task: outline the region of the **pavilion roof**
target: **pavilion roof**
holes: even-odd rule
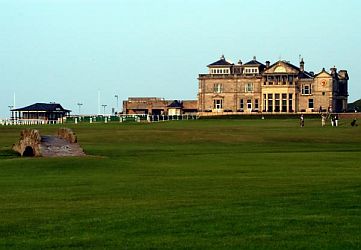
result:
[[[64,109],[60,104],[56,103],[37,103],[21,108],[13,109],[10,111],[38,111],[55,112],[71,112],[71,110]]]

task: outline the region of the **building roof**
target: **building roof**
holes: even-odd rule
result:
[[[326,68],[323,68],[319,73],[314,76],[315,77],[319,76],[320,74],[324,73],[331,77],[333,76],[328,72],[324,69]]]
[[[242,65],[245,66],[264,66],[264,67],[266,66],[262,63],[256,60],[255,56],[254,59]]]
[[[271,67],[268,68],[271,68],[276,65],[280,63],[281,63],[285,64],[291,68],[296,70],[299,71],[300,71],[300,68],[294,65],[287,61],[283,60],[280,60],[276,62],[269,66]]]
[[[298,78],[314,78],[314,76],[313,76],[309,73],[305,71],[300,71],[298,75]]]
[[[234,64],[230,62],[225,59],[224,55],[222,55],[220,59],[220,60],[217,61],[208,65],[207,66],[207,67],[218,66],[227,66],[234,65]]]
[[[13,109],[10,111],[36,111],[55,112],[60,112],[58,111],[67,112],[71,112],[71,110],[64,109],[60,104],[56,103],[37,103],[21,108]]]
[[[262,71],[266,68],[266,67],[267,66],[262,63],[256,60],[256,57],[253,57],[253,60],[250,61],[242,65],[243,67],[246,66],[253,66],[253,67],[255,66],[259,68],[261,72]]]
[[[183,110],[197,110],[198,108],[198,101],[196,100],[183,100],[182,103],[183,106]]]
[[[174,100],[174,101],[170,103],[167,107],[172,108],[182,108],[182,102],[178,101],[179,100]]]
[[[305,71],[300,71],[302,70],[298,67],[294,65],[287,61],[281,60],[280,60],[276,62],[269,67],[270,68],[271,68],[276,65],[280,63],[281,61],[284,65],[285,64],[289,67],[299,72],[298,75],[299,78],[313,78],[313,77],[309,72]]]

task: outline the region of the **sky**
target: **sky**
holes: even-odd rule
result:
[[[73,114],[79,114],[78,103],[82,103],[80,113],[85,114],[98,114],[98,93],[100,93],[100,104],[106,104],[106,113],[110,113],[112,107],[117,108],[117,94],[121,109],[121,102],[129,97],[162,97],[168,99],[197,99],[198,74],[207,72],[207,65],[219,59],[223,53],[228,60],[235,62],[239,60],[246,62],[256,56],[259,62],[286,60],[298,66],[300,54],[305,60],[305,70],[319,73],[323,67],[328,70],[335,65],[337,69],[347,69],[349,76],[349,103],[361,98],[361,31],[361,1],[357,0],[309,0],[297,1],[281,0],[255,1],[233,0],[116,0],[0,0],[0,117],[5,118],[10,115],[8,106],[13,105],[14,92],[16,96],[16,107],[22,107],[38,102],[60,102],[64,108],[71,109]]]

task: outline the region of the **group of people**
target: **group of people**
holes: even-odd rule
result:
[[[338,127],[339,123],[339,118],[338,114],[333,115],[329,114],[327,115],[326,113],[322,113],[321,116],[321,121],[322,127],[326,126],[326,122],[328,117],[329,117],[331,122],[331,126],[336,127]],[[304,116],[305,115],[301,114],[300,119],[300,127],[304,127]],[[355,117],[351,123],[351,126],[354,127],[354,126],[358,126],[356,118]]]

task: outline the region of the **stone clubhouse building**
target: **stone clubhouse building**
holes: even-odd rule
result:
[[[348,74],[346,70],[338,70],[334,66],[328,72],[324,68],[318,73],[305,71],[305,64],[302,58],[298,67],[287,61],[280,60],[272,64],[268,60],[264,64],[256,60],[256,57],[244,64],[240,61],[236,64],[230,62],[222,55],[221,59],[208,65],[208,74],[199,74],[198,96],[197,100],[187,100],[183,101],[165,100],[163,98],[147,97],[130,98],[123,102],[123,114],[175,115],[186,114],[197,114],[201,116],[236,114],[253,114],[257,113],[272,114],[288,114],[322,112],[343,112],[347,111],[348,91]]]
[[[335,67],[331,68],[329,72],[324,69],[320,72],[316,74],[306,71],[303,59],[300,60],[299,67],[294,65],[289,62],[280,60],[272,64],[267,60],[264,64],[256,60],[256,56],[252,60],[244,64],[240,61],[236,64],[229,62],[223,56],[217,61],[208,65],[208,74],[199,74],[198,101],[198,114],[203,115],[238,113],[297,113],[302,112],[309,113],[322,111],[343,112],[347,110],[348,88],[348,75],[346,70],[337,71]]]

